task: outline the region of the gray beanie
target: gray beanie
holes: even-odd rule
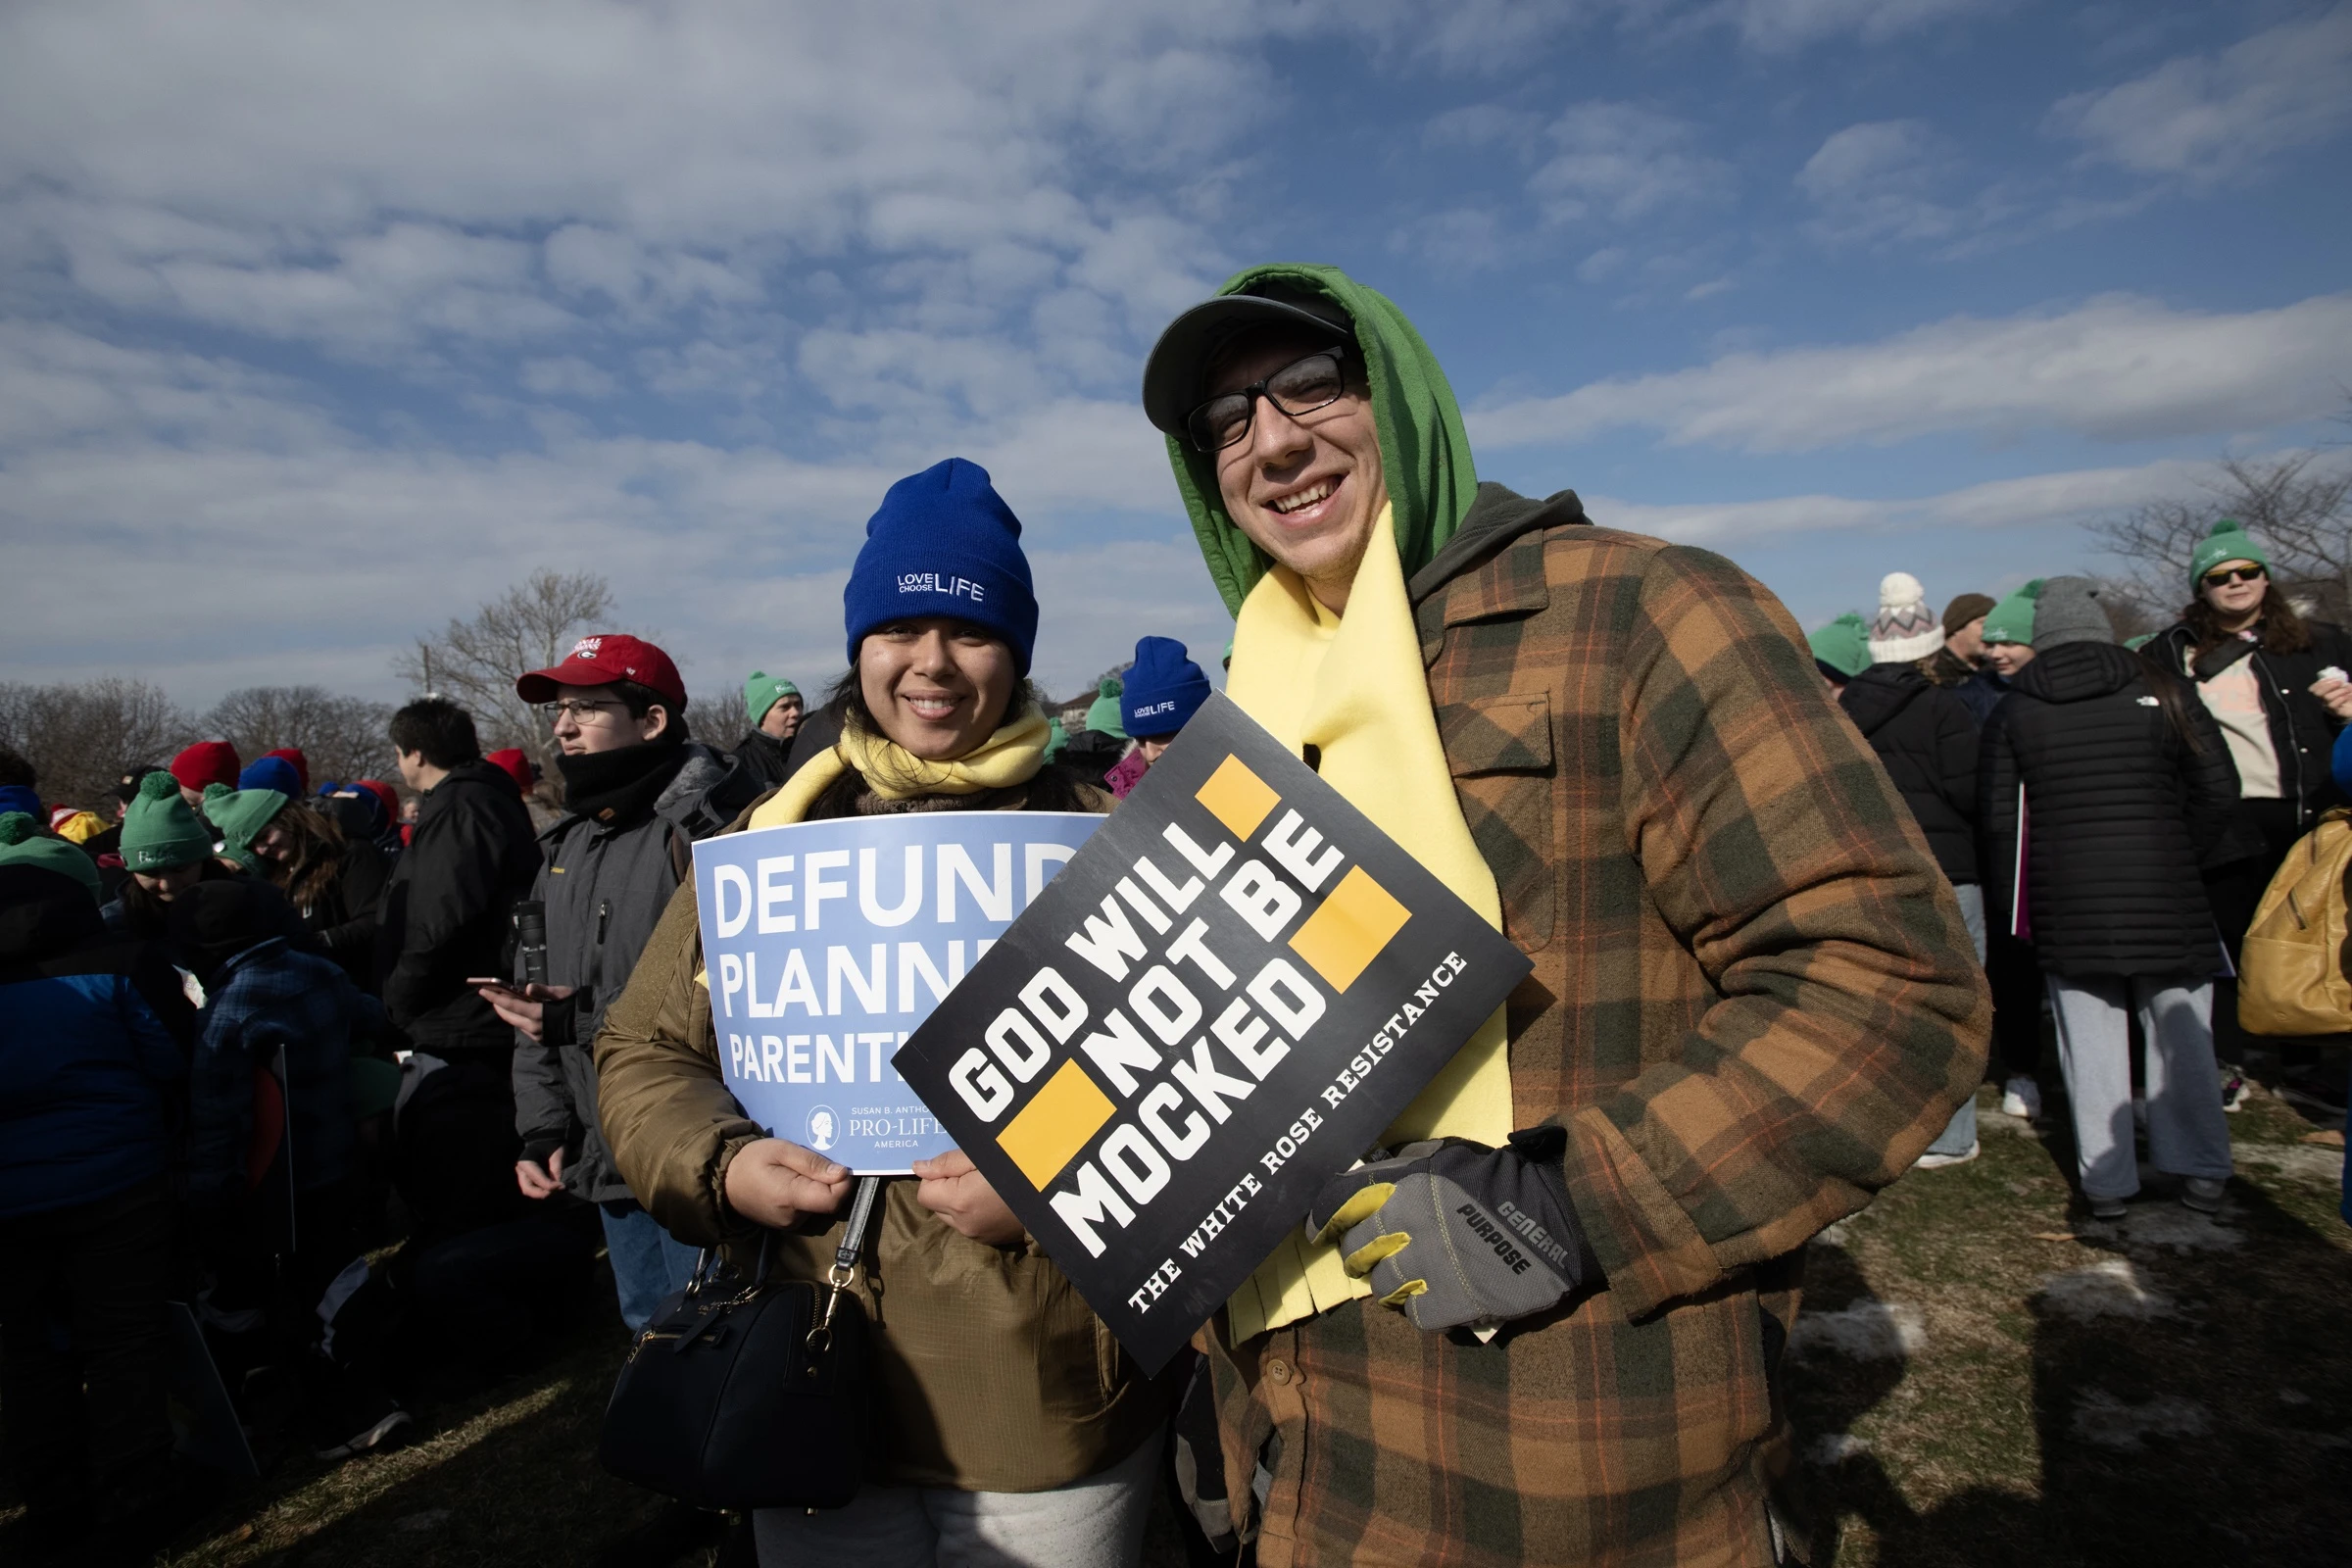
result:
[[[2079,575],[2048,578],[2037,602],[2032,645],[2036,654],[2061,645],[2085,642],[2114,643],[2113,627],[2098,598],[2100,588],[2090,579]]]

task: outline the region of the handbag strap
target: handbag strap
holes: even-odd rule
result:
[[[840,1300],[853,1280],[859,1260],[881,1179],[875,1175],[859,1179],[849,1219],[827,1278],[830,1290],[821,1319],[807,1335],[806,1348],[812,1358],[823,1355],[831,1348],[833,1319]]]

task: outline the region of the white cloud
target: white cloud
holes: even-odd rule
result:
[[[1585,497],[1588,513],[1598,524],[1726,551],[1772,536],[1862,530],[2060,528],[2125,511],[2144,502],[2194,492],[2211,466],[2167,459],[2140,466],[2073,470],[1997,480],[1920,498],[1877,499],[1812,494],[1745,502],[1677,505],[1634,503],[1598,496]]]
[[[1734,27],[1747,44],[1765,53],[1781,53],[1833,37],[1851,35],[1871,43],[1881,43],[1936,24],[2005,9],[2011,0],[1720,0],[1699,12],[1705,20]]]
[[[1529,188],[1545,220],[1558,224],[1596,216],[1620,223],[1636,220],[1665,208],[1712,200],[1729,191],[1731,167],[1700,152],[1698,128],[1690,122],[1635,104],[1592,101],[1574,105],[1554,121],[1544,133],[1557,150],[1530,177]]]
[[[2251,168],[2280,152],[2325,140],[2340,131],[2352,117],[2352,6],[2337,5],[2324,14],[2270,27],[2217,54],[2182,56],[2129,83],[2064,98],[2052,110],[2051,126],[2087,144],[2087,156],[2139,172],[2211,182]]]
[[[529,360],[523,363],[520,379],[527,389],[540,395],[591,399],[609,397],[617,390],[618,383],[609,372],[577,357]]]
[[[1474,440],[1493,447],[1573,442],[1613,427],[1654,427],[1670,445],[1701,444],[1753,452],[1808,451],[1850,444],[1886,444],[1943,429],[2006,434],[2045,428],[2115,440],[2250,430],[2316,416],[2337,400],[2336,382],[2352,347],[2352,295],[2328,295],[2274,310],[2230,315],[2183,312],[2126,295],[2096,299],[2065,313],[1990,319],[1958,317],[1868,344],[1735,353],[1693,369],[1596,382],[1563,395],[1478,408],[1469,419]]]

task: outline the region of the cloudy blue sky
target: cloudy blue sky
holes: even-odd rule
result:
[[[756,663],[821,680],[840,668],[839,588],[866,515],[891,478],[956,452],[985,463],[1027,524],[1046,611],[1039,673],[1064,690],[1153,630],[1215,646],[1228,634],[1133,390],[1155,329],[1238,265],[1276,258],[1338,263],[1395,297],[1421,325],[1467,407],[1482,474],[1535,493],[1575,486],[1599,521],[1708,544],[1757,571],[1808,624],[1872,602],[1883,571],[1911,569],[1936,597],[2100,564],[2080,523],[2194,485],[2205,462],[2327,441],[2352,379],[2352,4],[2026,4],[2023,0],[1058,1],[1037,4],[270,4],[16,0],[0,29],[0,678],[145,673],[192,705],[243,684],[306,680],[394,698],[393,651],[542,564],[604,571],[630,626],[662,636],[706,693]]]

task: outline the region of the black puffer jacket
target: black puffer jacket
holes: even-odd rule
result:
[[[532,824],[509,774],[478,759],[453,769],[420,799],[414,839],[394,866],[384,894],[376,942],[376,963],[384,1007],[416,1047],[447,1059],[453,1051],[495,1053],[496,1065],[504,1069],[511,1055],[514,1034],[466,980],[508,975],[512,905],[528,894],[542,859]]]
[[[2310,646],[2299,653],[2281,654],[2256,649],[2250,653],[2279,772],[2281,796],[2298,805],[2297,831],[2308,831],[2326,808],[2347,803],[2332,781],[2330,760],[2335,734],[2344,727],[2309,690],[2325,668],[2352,669],[2352,636],[2333,623],[2309,621]],[[2188,671],[2195,641],[2189,625],[2180,621],[2160,634],[2147,651],[2159,654],[2167,669]],[[2259,846],[2250,842],[2231,848],[2247,854],[2259,853]]]
[[[2175,712],[2168,714],[2138,658],[2119,646],[2085,642],[2047,649],[2018,674],[1985,728],[1980,768],[1979,822],[1984,854],[1987,919],[1995,930],[2008,931],[2013,907],[2021,781],[2027,809],[2027,894],[2034,943],[2043,971],[2066,976],[2212,975],[2221,969],[2222,947],[2200,878],[2200,865],[2225,835],[2237,792],[2235,771],[2218,725],[2191,689],[2179,688]]]
[[[1956,886],[1980,880],[1976,848],[1979,726],[1961,699],[1931,681],[1915,662],[1879,663],[1859,674],[1843,688],[1839,703],[1870,744],[1912,811],[1942,870]]]

